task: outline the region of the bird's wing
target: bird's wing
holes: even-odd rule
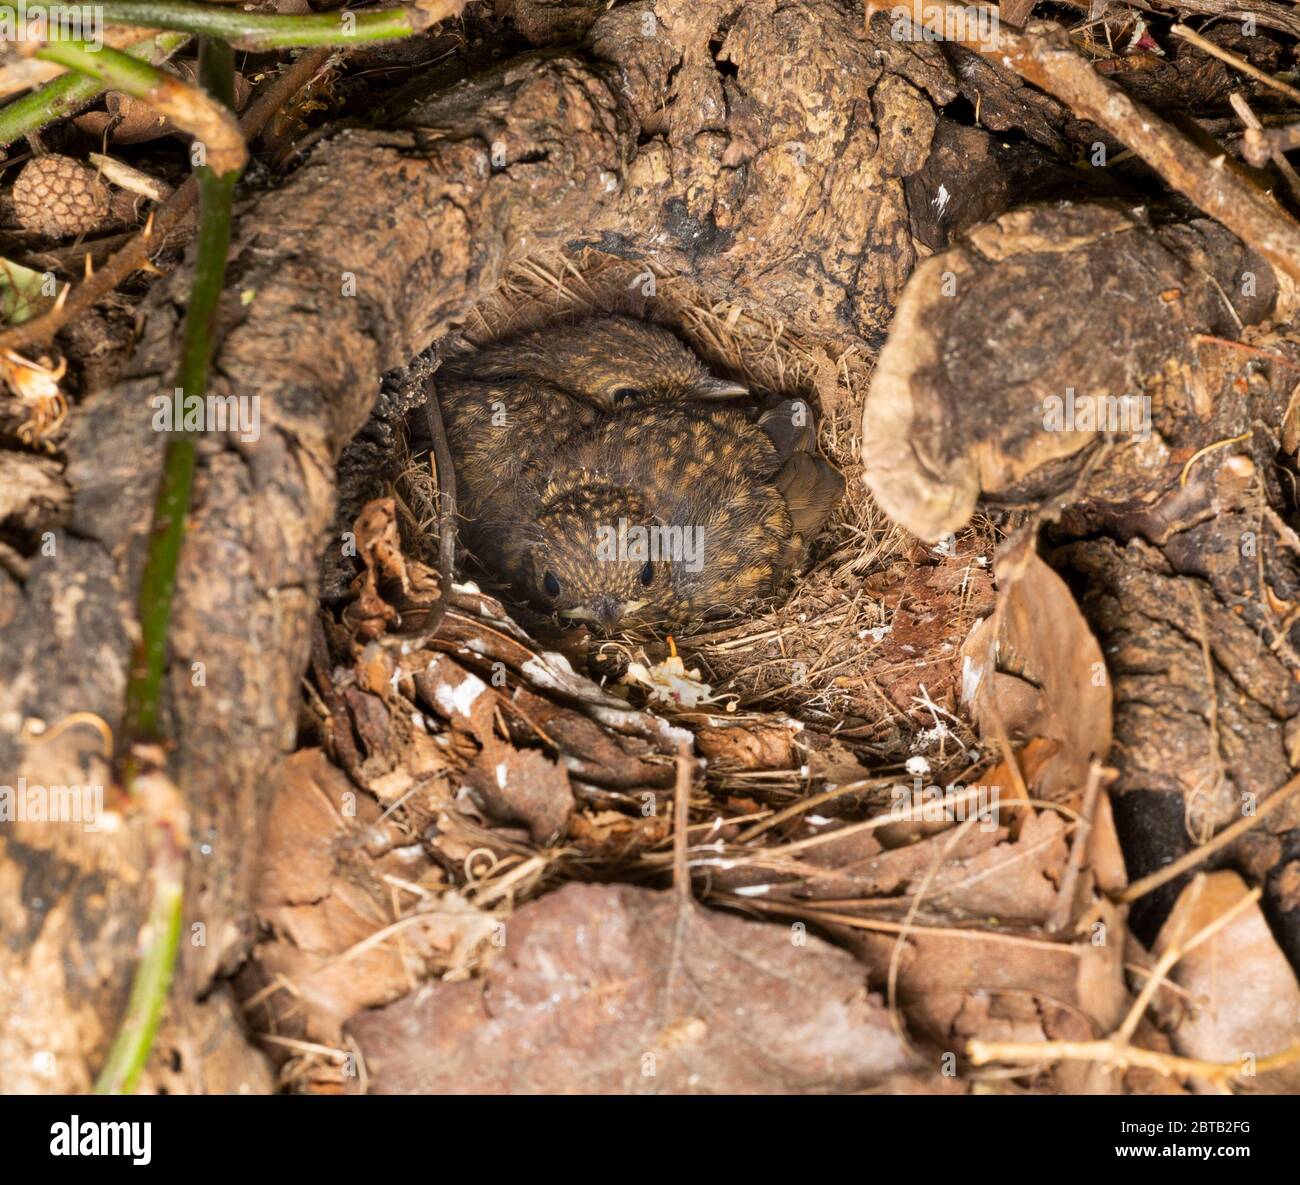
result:
[[[845,489],[845,481],[842,475],[825,461],[810,452],[797,452],[786,461],[775,477],[773,482],[787,504],[794,533],[805,542],[811,542],[840,501]]]

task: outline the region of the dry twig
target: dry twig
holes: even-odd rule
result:
[[[1129,903],[1153,891],[1203,862],[1216,852],[1234,841],[1282,806],[1300,789],[1300,774],[1268,797],[1253,815],[1248,815],[1227,827],[1205,843],[1156,872],[1133,883],[1115,897],[1116,903]]]

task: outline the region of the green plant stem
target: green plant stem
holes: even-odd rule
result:
[[[122,738],[128,760],[130,744],[159,739],[159,715],[162,681],[166,665],[167,637],[177,569],[194,476],[196,447],[192,433],[179,432],[171,434],[164,455],[163,471],[155,509],[153,530],[140,588],[139,603],[141,634],[129,675]],[[195,170],[200,194],[195,274],[183,329],[175,397],[202,397],[206,392],[216,312],[223,285],[230,234],[230,211],[238,170],[219,175],[206,165]]]
[[[195,469],[196,444],[193,432],[176,432],[168,440],[139,595],[141,635],[129,672],[120,751],[125,789],[134,796],[139,782],[140,742],[160,739],[159,717],[167,655],[167,636]],[[151,860],[154,893],[127,1009],[95,1089],[99,1094],[131,1093],[148,1062],[172,980],[182,924],[185,847],[173,823],[180,804],[152,802]],[[202,396],[206,391],[214,345],[216,313],[223,286],[230,239],[232,199],[240,168],[219,174],[206,165],[198,168],[199,212],[195,274],[183,327],[175,395]],[[233,99],[233,55],[228,44],[214,44],[205,39],[200,43],[200,80],[210,95]]]
[[[97,24],[144,26],[181,31],[223,39],[244,50],[259,50],[311,46],[345,46],[407,37],[428,27],[441,17],[421,9],[394,8],[361,12],[344,11],[301,15],[281,15],[245,12],[236,7],[185,0],[105,0],[98,4],[49,4],[50,27],[93,29]],[[463,0],[446,0],[447,15],[452,15],[463,7]]]
[[[153,843],[157,849],[151,858],[154,892],[148,917],[141,933],[143,948],[125,1013],[94,1088],[95,1094],[131,1094],[147,1064],[172,980],[182,926],[185,860],[176,836],[166,823],[159,825]]]
[[[203,147],[206,157],[205,163],[220,174],[238,173],[247,162],[247,150],[237,121],[229,108],[210,98],[206,92],[156,68],[150,64],[107,47],[96,48],[92,43],[70,39],[46,41],[34,56],[91,76],[114,89],[142,100],[183,130],[193,134]]]
[[[199,42],[198,69],[199,82],[215,99],[232,111],[235,105],[234,64],[233,50],[229,42],[205,36]]]
[[[160,80],[160,73],[149,63],[126,53],[105,47],[96,48],[92,43],[82,40],[51,40],[35,53],[35,57],[61,65],[99,82],[103,87],[120,90],[135,97],[145,98]]]
[[[70,71],[0,109],[0,148],[54,121],[72,114],[104,92],[108,88],[98,80],[76,71]],[[127,55],[159,65],[170,57],[189,40],[189,34],[168,32],[136,43],[123,51]]]

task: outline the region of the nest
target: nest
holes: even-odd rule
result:
[[[846,495],[818,542],[808,565],[778,597],[738,608],[731,619],[698,624],[675,636],[675,645],[716,694],[758,717],[789,719],[836,740],[873,765],[902,763],[919,754],[946,768],[968,751],[971,735],[957,704],[957,650],[974,622],[991,609],[990,562],[1000,532],[988,519],[930,549],[887,520],[861,480],[859,425],[873,360],[856,347],[844,351],[743,311],[739,305],[709,302],[691,282],[589,250],[580,255],[530,259],[509,271],[491,297],[475,308],[458,338],[439,347],[443,354],[467,351],[562,318],[617,312],[657,322],[677,332],[717,374],[739,377],[758,393],[806,399],[818,410],[820,450],[846,477]],[[399,454],[400,477],[389,488],[398,500],[404,547],[431,563],[436,549],[437,493],[430,467]],[[545,621],[521,608],[518,619],[562,648],[579,667],[593,658],[621,671],[640,654],[655,661],[669,654],[665,637],[643,630],[610,642],[575,634],[559,639]],[[808,771],[792,770],[791,792],[808,789]],[[711,714],[701,712],[687,722],[707,726]]]
[[[169,760],[196,828],[186,903],[214,940],[186,945],[152,1084],[251,1082],[235,999],[290,1090],[465,1091],[1296,1090],[1298,986],[1278,943],[1300,964],[1300,719],[1293,330],[1262,329],[1268,315],[1294,317],[1295,230],[1215,156],[1178,148],[1149,110],[1139,151],[1203,209],[1222,209],[1235,235],[1174,209],[1123,210],[1029,145],[970,124],[1020,129],[1041,146],[1088,148],[1097,111],[1125,145],[1114,88],[1031,29],[1014,55],[958,76],[947,52],[832,4],[753,13],[702,5],[658,26],[658,56],[627,6],[605,12],[584,53],[531,53],[402,115],[401,126],[326,139],[306,168],[257,200],[234,262],[240,332],[218,335],[217,384],[262,393],[278,414],[261,452],[208,457],[176,604]],[[848,477],[848,495],[798,579],[778,598],[669,638],[648,631],[603,643],[436,574],[437,489],[403,447],[402,425],[442,354],[590,310],[628,312],[669,324],[720,372],[818,406],[822,450]],[[54,553],[7,558],[26,591],[8,604],[10,764],[53,785],[98,758],[64,727],[116,712],[132,632],[119,626],[138,571],[157,440],[132,414],[169,366],[187,284],[181,272],[149,304],[129,376],[80,408],[68,472],[78,491],[77,525]],[[0,977],[15,985],[10,1066],[76,1090],[99,1062],[136,948],[138,885],[156,883],[181,794],[83,845],[31,828],[12,847],[8,913],[28,915],[31,879],[77,848]],[[461,333],[395,375],[340,472],[342,556],[331,556],[292,757],[279,774],[311,606],[300,594],[319,547],[333,447],[371,413],[373,371],[462,321]],[[1146,451],[1048,427],[1036,396],[1120,385],[1159,372]],[[483,298],[493,267],[525,241],[569,242],[618,221],[626,248],[690,271],[700,283],[591,252],[525,261]],[[10,487],[50,498],[22,527],[25,539],[67,523],[73,488],[23,461]],[[889,526],[861,480],[865,469],[889,514],[930,540],[992,500],[1024,517],[982,519],[931,547]],[[1203,62],[1161,62],[1173,111],[1204,108],[1169,72],[1203,82]],[[321,300],[320,276],[365,275],[373,300]],[[1021,102],[1046,62],[1074,101]],[[509,146],[508,168],[476,167],[487,125]],[[196,652],[216,680],[205,697],[182,663]],[[36,442],[60,428],[58,408],[19,433]],[[967,286],[960,302],[928,279],[951,269]],[[1108,279],[1074,315],[1080,276]],[[791,63],[815,104],[789,103]],[[884,352],[842,349],[836,326]],[[519,3],[514,28],[546,43]],[[262,926],[246,962],[250,906]]]

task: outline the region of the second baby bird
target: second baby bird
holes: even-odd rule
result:
[[[753,420],[741,409],[716,402],[745,394],[745,387],[715,378],[673,334],[657,326],[619,316],[559,324],[454,360],[437,374],[438,395],[456,471],[462,538],[487,571],[542,608],[610,631],[629,620],[669,624],[712,616],[774,592],[805,558],[809,545],[843,495],[843,478],[812,451],[815,438],[806,404],[789,399]]]

